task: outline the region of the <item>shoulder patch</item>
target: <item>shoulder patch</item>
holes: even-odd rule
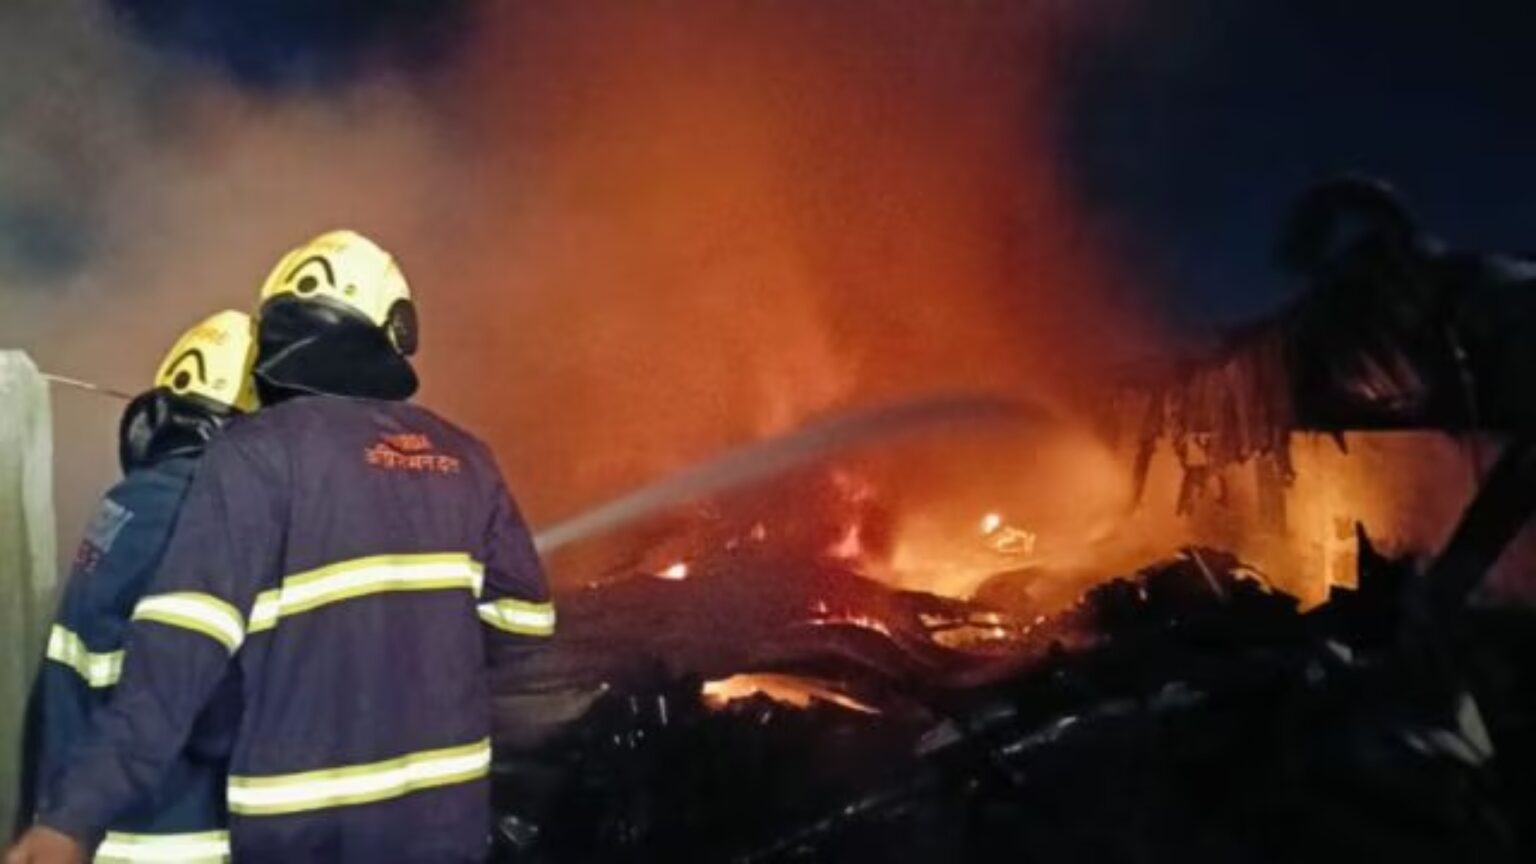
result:
[[[104,498],[96,514],[86,529],[83,541],[101,553],[106,553],[110,550],[121,530],[134,516],[133,511],[109,498]]]

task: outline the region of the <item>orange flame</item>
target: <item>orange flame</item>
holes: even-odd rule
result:
[[[470,127],[456,142],[475,179],[473,193],[455,202],[451,230],[400,252],[421,292],[428,399],[491,439],[532,523],[549,524],[736,444],[779,433],[820,412],[954,389],[1029,395],[1065,403],[1146,335],[1145,316],[1070,187],[1056,144],[1057,42],[1079,32],[1052,18],[1070,14],[995,0],[979,3],[732,4],[683,0],[662,16],[628,2],[487,5],[479,42],[450,82],[458,92],[445,108]]]
[[[723,679],[704,682],[701,691],[707,705],[719,710],[732,702],[760,695],[781,703],[804,709],[816,702],[825,702],[856,712],[874,715],[881,713],[878,709],[838,691],[832,683],[812,678],[780,674],[742,674]]]

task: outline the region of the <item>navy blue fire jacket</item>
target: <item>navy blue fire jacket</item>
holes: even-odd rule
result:
[[[161,560],[197,465],[196,457],[172,457],[132,471],[105,495],[80,544],[47,645],[47,659],[39,673],[40,722],[37,727],[38,800],[47,800],[47,788],[66,763],[67,756],[89,733],[92,717],[106,705],[122,672],[124,639],[134,607],[145,592]],[[98,851],[98,861],[176,860],[181,861],[227,861],[229,856],[224,811],[224,765],[217,747],[178,749],[152,792],[102,826],[111,829]]]
[[[483,860],[488,849],[490,736],[489,662],[515,659],[554,632],[554,611],[530,536],[485,445],[427,410],[407,404],[318,396],[291,399],[232,425],[208,447],[151,593],[137,605],[118,692],[96,723],[96,734],[60,774],[37,820],[90,843],[121,812],[150,795],[189,735],[194,719],[231,669],[240,683],[243,711],[233,746],[227,795],[235,861],[442,862]]]

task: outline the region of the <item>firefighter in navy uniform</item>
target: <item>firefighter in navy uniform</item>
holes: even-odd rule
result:
[[[530,536],[485,445],[435,414],[405,402],[418,383],[407,359],[416,347],[415,315],[406,281],[388,254],[361,235],[342,231],[324,235],[284,256],[263,287],[256,375],[264,410],[230,429],[208,449],[151,595],[140,602],[118,697],[100,719],[91,746],[78,750],[62,775],[64,793],[41,812],[42,837],[27,836],[11,853],[17,862],[71,860],[48,850],[61,834],[89,844],[115,814],[154,788],[203,705],[232,667],[242,684],[243,712],[231,759],[228,798],[233,856],[237,862],[446,862],[483,860],[489,847],[490,663],[514,661],[554,632],[554,612]]]
[[[144,594],[164,552],[198,462],[208,442],[233,417],[256,407],[250,374],[255,346],[251,322],[245,313],[224,310],[185,331],[159,366],[152,389],[130,402],[120,424],[119,452],[124,478],[106,494],[79,547],[47,645],[47,661],[38,673],[39,722],[35,729],[38,785],[35,797],[47,807],[49,780],[63,767],[68,751],[87,734],[93,714],[108,701],[122,669],[124,637],[134,605]],[[95,858],[102,862],[175,861],[219,862],[229,860],[224,808],[225,769],[215,746],[191,746],[173,761],[154,794],[112,820]],[[208,733],[216,738],[223,730],[209,728]],[[218,722],[214,716],[204,716],[205,724]]]

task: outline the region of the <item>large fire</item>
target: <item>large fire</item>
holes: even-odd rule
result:
[[[1177,479],[1163,457],[1139,502],[1131,485],[1125,441],[1111,441],[1092,418],[1119,363],[1161,341],[1152,309],[1159,289],[1126,270],[1114,237],[1089,229],[1095,214],[1076,194],[1057,125],[1066,43],[1107,24],[1088,4],[858,2],[834,4],[728,4],[683,0],[662,13],[619,2],[565,6],[506,4],[488,9],[474,49],[449,79],[466,131],[462,157],[475,167],[475,191],[454,208],[455,233],[408,259],[420,285],[454,284],[454,305],[423,301],[427,343],[454,346],[425,354],[431,395],[495,442],[513,486],[536,524],[549,524],[733,447],[783,434],[822,414],[951,391],[986,392],[1043,403],[1058,421],[1047,431],[984,426],[933,440],[873,448],[677,511],[588,558],[555,557],[556,580],[567,586],[609,573],[642,572],[683,579],[702,558],[757,552],[842,561],[896,586],[961,597],[994,590],[1000,573],[1041,609],[1068,603],[1085,585],[1196,541],[1244,553],[1310,601],[1347,576],[1354,519],[1432,547],[1464,494],[1447,494],[1413,525],[1383,524],[1397,505],[1421,497],[1386,478],[1412,456],[1366,445],[1346,458],[1300,442],[1286,525],[1264,523],[1232,470],[1233,502],[1176,516]],[[490,369],[503,384],[490,399],[480,389]],[[1457,472],[1438,463],[1422,477]]]
[[[423,290],[424,345],[429,396],[495,442],[510,480],[535,524],[551,524],[720,451],[787,431],[820,414],[956,390],[1022,396],[1065,406],[1119,357],[1155,337],[1138,305],[1151,300],[1113,265],[1113,251],[1069,186],[1054,127],[1060,39],[1075,38],[1083,15],[1014,3],[725,4],[685,0],[661,13],[626,3],[489,6],[478,43],[452,81],[466,125],[462,158],[477,166],[475,185],[435,247],[403,252],[419,285],[453,284],[454,302],[438,304]],[[841,557],[882,551],[883,538],[837,531],[827,545]],[[491,399],[481,389],[491,371],[500,384]]]
[[[639,572],[670,580],[688,579],[696,570],[729,570],[731,560],[820,562],[878,579],[893,587],[994,604],[1025,620],[1069,606],[1090,586],[1198,544],[1228,549],[1253,565],[1268,583],[1313,604],[1325,599],[1331,586],[1353,584],[1356,560],[1355,523],[1362,523],[1381,549],[1394,554],[1431,552],[1442,543],[1473,489],[1465,446],[1428,434],[1352,435],[1343,440],[1295,434],[1291,454],[1298,475],[1284,487],[1282,516],[1265,513],[1246,462],[1221,469],[1223,495],[1180,515],[1175,500],[1186,481],[1160,457],[1139,500],[1130,494],[1131,461],[1081,427],[1062,422],[1028,428],[953,430],[924,439],[886,442],[656,515],[611,539],[607,559],[577,559],[578,569],[620,577]],[[819,609],[810,622],[861,627],[882,633],[883,623],[857,609]],[[967,622],[966,630],[986,631],[987,623]]]
[[[1000,575],[1044,609],[1069,601],[1083,586],[1192,541],[1240,551],[1311,600],[1348,575],[1352,520],[1433,548],[1470,483],[1454,449],[1436,444],[1428,471],[1396,471],[1416,458],[1394,443],[1362,443],[1347,456],[1302,442],[1285,526],[1254,518],[1251,502],[1171,516],[1180,481],[1164,453],[1139,504],[1128,482],[1126,450],[1088,419],[1120,362],[1162,342],[1155,310],[1161,286],[1145,284],[1074,187],[1057,120],[1069,46],[1107,22],[1087,4],[860,2],[832,4],[729,4],[681,0],[661,14],[616,0],[574,7],[546,4],[485,5],[464,54],[410,99],[360,92],[352,104],[368,135],[341,135],[302,109],[260,120],[247,102],[212,90],[191,111],[188,148],[214,151],[256,220],[207,220],[209,188],[153,186],[174,249],[145,242],[108,282],[221,286],[233,271],[255,272],[299,230],[284,214],[297,210],[375,230],[407,268],[422,308],[424,400],[490,439],[530,523],[548,525],[719,452],[779,435],[823,414],[962,390],[1044,403],[1059,423],[1045,434],[992,427],[851,455],[720,501],[706,500],[615,541],[623,550],[562,550],[551,564],[562,590],[622,571],[688,579],[702,558],[754,550],[838,560],[894,585],[958,597],[997,593]],[[138,297],[100,320],[165,307]],[[170,254],[181,247],[232,250],[227,257]],[[1441,478],[1433,495],[1414,488],[1409,476]],[[276,172],[295,179],[281,190],[266,181]]]
[[[958,390],[1042,401],[1059,416],[1060,432],[1024,440],[998,428],[828,467],[865,490],[839,494],[833,480],[787,477],[781,489],[819,488],[809,502],[775,498],[754,512],[706,501],[612,553],[552,567],[562,589],[611,570],[686,577],[677,566],[722,548],[791,550],[851,563],[895,585],[962,597],[986,591],[997,573],[1031,584],[1031,601],[1050,606],[1089,582],[1191,541],[1238,550],[1312,600],[1348,575],[1354,519],[1420,549],[1435,547],[1472,482],[1464,457],[1451,444],[1353,436],[1347,456],[1328,441],[1298,443],[1286,525],[1259,520],[1239,469],[1229,478],[1236,503],[1170,516],[1181,481],[1164,451],[1139,507],[1127,486],[1124,449],[1085,420],[1119,362],[1161,344],[1157,295],[1076,188],[1058,120],[1073,43],[1110,24],[1098,4],[924,3],[908,0],[807,4],[676,1],[660,11],[617,0],[580,4],[483,4],[463,54],[418,88],[363,88],[337,103],[267,103],[206,83],[188,101],[177,148],[155,148],[112,198],[115,222],[136,227],[151,200],[155,227],[116,240],[107,267],[86,282],[152,286],[114,295],[60,292],[72,309],[34,341],[84,367],[116,368],[127,332],[159,340],[196,285],[204,302],[248,306],[250,280],[296,237],[338,223],[368,230],[393,249],[409,274],[423,312],[423,400],[489,439],[530,522],[542,527],[729,448],[774,437],[822,414]],[[218,185],[184,167],[190,153],[217,164]],[[232,195],[243,202],[241,220],[211,219]]]

